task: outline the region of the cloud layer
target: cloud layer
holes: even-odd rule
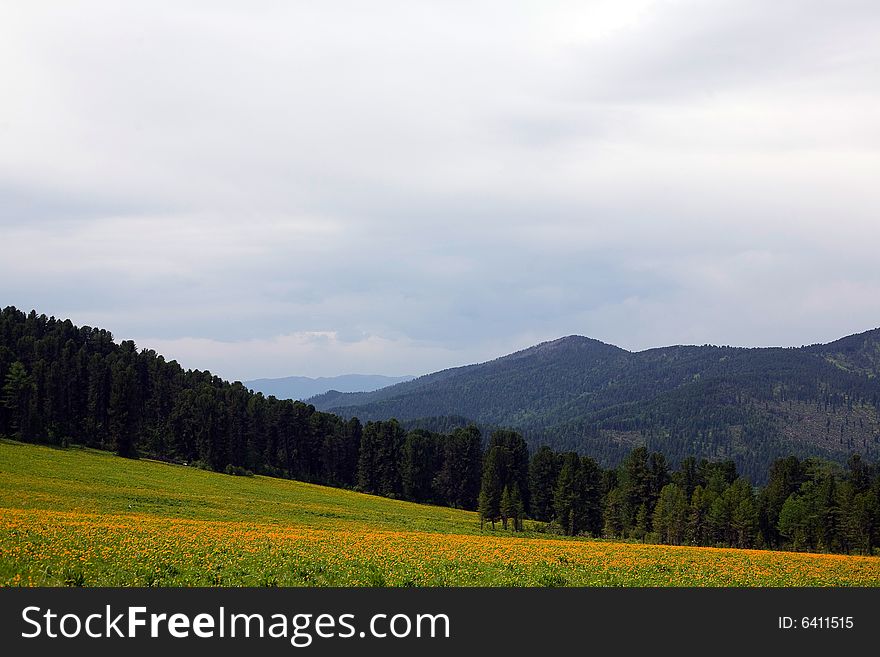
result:
[[[756,345],[809,343],[879,326],[880,270],[876,265],[880,233],[880,41],[880,4],[865,1],[565,2],[438,2],[332,2],[321,3],[73,2],[7,3],[0,11],[0,230],[0,302],[108,328],[181,361],[232,378],[362,372],[412,374],[491,357],[543,340],[577,332],[633,349],[682,342]]]

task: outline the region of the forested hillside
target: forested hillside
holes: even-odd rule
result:
[[[146,456],[233,474],[259,473],[466,508],[476,507],[483,447],[479,430],[459,428],[446,437],[423,431],[406,431],[396,422],[361,424],[357,419],[345,420],[298,401],[282,400],[249,391],[240,382],[228,383],[206,371],[187,370],[151,350],[138,350],[132,341],[114,342],[110,332],[7,307],[0,314],[0,436],[63,446],[72,443],[114,451],[127,457]],[[421,482],[427,477],[432,483],[428,492]]]
[[[547,523],[546,531],[700,545],[726,545],[872,553],[880,538],[880,470],[854,453],[843,467],[816,459],[802,460],[793,455],[767,462],[757,478],[769,482],[757,490],[733,460],[709,460],[686,454],[677,462],[643,444],[629,450],[609,469],[587,454],[531,448],[518,431],[464,424],[463,417],[439,416],[406,422],[345,420],[301,402],[266,397],[202,371],[185,369],[150,350],[138,350],[132,341],[114,342],[109,332],[6,307],[0,314],[0,437],[65,446],[74,443],[114,451],[125,457],[148,456],[235,475],[259,473],[343,487],[383,496],[477,510],[484,521],[518,530],[526,517]],[[612,367],[623,372],[633,354],[586,339],[556,341],[494,362],[492,382],[525,405],[529,397],[525,376],[545,395],[534,407],[561,413],[595,403],[576,391],[586,381],[609,400],[637,388],[655,392],[649,417],[677,419],[683,436],[697,427],[711,432],[713,404],[734,409],[714,421],[730,421],[748,390],[754,413],[807,405],[831,419],[836,412],[853,423],[872,420],[874,375],[852,372],[873,362],[864,352],[872,337],[836,342],[833,350],[760,350],[755,358],[745,358],[746,350],[683,348],[653,351],[639,379],[622,373],[612,384],[599,383]],[[741,374],[743,384],[736,388],[705,364],[689,385],[676,384],[708,352],[712,366],[733,381]],[[473,366],[416,381],[418,387],[464,372],[478,373],[483,366]],[[560,405],[551,396],[557,369],[564,399]],[[490,395],[489,382],[476,380],[471,395]],[[813,386],[824,386],[824,397],[817,401],[811,397]],[[493,396],[495,413],[503,408],[503,397]],[[630,432],[660,443],[655,436],[629,428]],[[840,450],[853,443],[843,431]],[[808,373],[823,372],[824,379],[808,379]],[[611,435],[592,427],[599,439]]]
[[[11,307],[0,312],[0,380],[4,381],[3,402],[0,406],[0,434],[59,445],[70,442],[116,451],[125,457],[140,454],[202,465],[220,472],[229,467],[339,485],[354,485],[361,428],[359,421],[345,421],[300,402],[282,401],[250,392],[240,383],[228,383],[206,371],[185,370],[175,361],[168,361],[152,350],[138,350],[132,341],[114,342],[110,332],[96,328],[75,326],[68,320],[58,320],[31,312],[27,315]]]
[[[587,338],[570,336],[485,363],[442,371],[371,393],[345,394],[331,392],[308,400],[318,408],[367,420],[397,418],[403,421],[458,415],[485,425],[514,427],[524,433],[533,447],[543,444],[593,455],[605,466],[616,463],[637,444],[645,444],[677,461],[688,455],[717,459],[731,457],[742,471],[761,481],[771,460],[789,454],[824,457],[842,462],[854,451],[874,458],[880,451],[880,377],[880,329],[821,345],[798,348],[743,348],[708,346],[675,346],[634,353]]]

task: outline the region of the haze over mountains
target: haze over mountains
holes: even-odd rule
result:
[[[315,378],[300,376],[294,376],[279,378],[263,378],[243,382],[245,386],[255,391],[260,392],[267,396],[272,395],[279,399],[286,399],[303,400],[332,390],[340,392],[369,392],[398,383],[413,380],[413,376],[392,377],[380,375],[349,374],[332,377],[319,377]]]
[[[568,336],[484,363],[449,369],[368,393],[329,392],[309,400],[317,408],[364,421],[393,418],[428,428],[473,420],[483,426],[505,426],[521,430],[533,445],[548,444],[558,449],[575,449],[611,464],[637,444],[644,443],[673,459],[690,454],[712,458],[734,458],[742,470],[758,479],[770,460],[783,455],[820,456],[841,461],[855,451],[875,458],[880,452],[880,377],[880,328],[825,344],[793,348],[750,348],[707,346],[673,346],[633,352],[581,336]]]

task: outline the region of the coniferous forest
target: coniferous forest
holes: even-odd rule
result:
[[[548,444],[558,451],[575,451],[593,456],[604,467],[616,466],[636,445],[643,444],[677,462],[691,456],[713,460],[733,459],[739,471],[755,482],[764,483],[772,461],[791,455],[826,458],[844,464],[853,452],[875,460],[880,456],[880,328],[828,343],[794,348],[750,348],[723,346],[671,346],[633,352],[581,336],[571,336],[540,344],[488,362],[445,370],[368,393],[328,392],[308,400],[319,409],[364,421],[394,419],[440,431],[453,415],[466,418],[482,427],[510,427],[521,432],[532,449]]]
[[[526,518],[538,523],[528,525],[544,531],[675,544],[872,553],[880,541],[880,469],[855,453],[843,465],[817,458],[781,457],[771,462],[760,488],[739,473],[732,459],[715,461],[676,454],[676,462],[639,444],[618,463],[603,467],[593,457],[543,446],[534,450],[518,431],[495,429],[486,436],[475,426],[449,426],[447,432],[430,431],[431,421],[407,430],[395,420],[361,421],[315,410],[314,405],[255,394],[239,383],[228,383],[206,371],[188,370],[150,350],[139,350],[132,341],[115,342],[110,332],[7,307],[0,314],[0,436],[63,447],[75,444],[114,451],[125,458],[149,457],[244,476],[255,473],[307,481],[420,502],[478,510],[483,526],[510,531],[523,530]]]

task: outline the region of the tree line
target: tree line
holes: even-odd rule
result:
[[[206,371],[187,370],[150,350],[138,350],[132,341],[115,343],[110,332],[11,308],[0,311],[0,435],[63,446],[77,444],[110,450],[127,457],[147,456],[234,474],[258,473],[341,487],[407,500],[478,510],[482,523],[521,531],[527,518],[552,532],[659,542],[872,553],[880,538],[880,472],[855,455],[846,468],[816,459],[781,458],[772,463],[765,487],[756,488],[738,474],[733,461],[712,462],[685,456],[674,471],[664,455],[638,446],[615,467],[603,468],[591,457],[541,447],[533,453],[520,433],[498,428],[485,437],[476,426],[456,427],[442,433],[417,427],[407,430],[395,420],[366,422],[317,411],[310,405],[252,392],[239,383],[228,383]]]
[[[114,451],[124,457],[151,457],[233,474],[255,473],[353,489],[387,496],[470,509],[476,508],[482,460],[482,442],[479,429],[460,427],[446,435],[420,430],[406,431],[395,421],[362,423],[356,418],[346,420],[298,401],[282,400],[250,391],[239,382],[228,383],[206,371],[186,370],[151,350],[138,350],[132,341],[114,342],[110,332],[7,307],[0,314],[0,436],[61,446],[76,444]]]
[[[815,456],[843,463],[855,451],[870,459],[880,458],[880,359],[880,333],[880,329],[833,343],[801,348],[744,348],[709,346],[673,346],[633,353],[574,335],[488,362],[433,374],[400,385],[368,393],[328,393],[314,399],[316,407],[348,417],[357,416],[363,420],[396,417],[402,421],[458,415],[485,427],[512,427],[522,431],[532,449],[546,444],[559,451],[588,451],[604,468],[620,463],[636,439],[677,462],[689,456],[735,460],[739,472],[763,484],[772,461],[793,454],[803,458]]]
[[[592,458],[571,452],[561,454],[543,446],[530,458],[528,475],[531,494],[530,516],[563,534],[626,539],[667,544],[873,554],[880,543],[880,469],[864,461],[859,454],[851,456],[846,466],[818,459],[789,456],[772,462],[766,486],[754,487],[745,476],[740,476],[732,459],[713,462],[688,456],[673,470],[664,455],[641,446],[632,450],[617,468],[601,469]],[[504,520],[505,509],[488,505],[480,508],[482,518],[489,521]],[[483,487],[491,487],[491,477],[483,478]],[[480,500],[492,498],[481,491]]]

